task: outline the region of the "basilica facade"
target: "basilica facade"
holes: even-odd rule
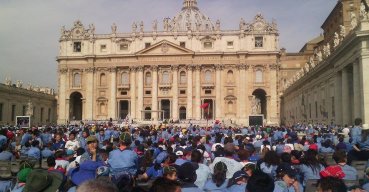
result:
[[[182,10],[174,18],[164,18],[160,30],[158,20],[153,21],[150,25],[146,25],[142,22],[133,22],[131,32],[118,32],[118,27],[112,23],[110,34],[95,34],[95,25],[84,26],[81,21],[76,21],[71,28],[62,27],[61,32],[59,54],[57,58],[58,66],[58,123],[64,123],[75,120],[84,120],[131,119],[138,122],[147,120],[160,121],[165,119],[172,120],[202,120],[207,119],[230,120],[238,124],[249,125],[250,116],[262,116],[264,124],[279,124],[280,116],[280,96],[288,78],[302,67],[308,55],[302,53],[290,54],[279,48],[279,35],[276,21],[267,21],[262,14],[258,14],[247,22],[243,19],[237,21],[238,28],[233,30],[223,30],[219,19],[215,22],[200,11],[196,0],[184,0]]]

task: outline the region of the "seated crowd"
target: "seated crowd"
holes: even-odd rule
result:
[[[19,171],[15,174],[16,182],[7,182],[0,173],[0,191],[27,192],[61,191],[70,192],[146,191],[157,192],[236,192],[240,191],[251,192],[294,192],[313,191],[328,192],[369,191],[369,169],[359,171],[350,164],[356,161],[367,161],[369,156],[369,138],[362,139],[364,132],[360,126],[361,122],[357,120],[353,128],[331,126],[325,127],[321,125],[297,125],[289,127],[247,127],[237,128],[221,126],[218,122],[209,128],[191,125],[183,129],[174,125],[166,126],[127,127],[120,128],[111,124],[58,127],[50,127],[40,130],[36,128],[24,129],[3,128],[0,132],[0,161],[19,162]],[[35,164],[43,165],[36,168]]]

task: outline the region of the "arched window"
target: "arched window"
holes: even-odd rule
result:
[[[187,79],[186,76],[186,72],[185,71],[181,71],[180,74],[180,84],[186,84]]]
[[[106,77],[105,73],[101,73],[100,76],[100,86],[106,86],[106,80],[107,82]]]
[[[257,69],[255,73],[255,82],[258,83],[262,83],[263,81],[263,71],[261,69]]]
[[[234,102],[230,101],[228,103],[228,111],[230,114],[233,110],[233,103]]]
[[[165,84],[169,84],[170,83],[169,72],[168,71],[164,71],[162,74],[162,83]]]
[[[227,73],[227,82],[229,83],[233,83],[234,81],[233,75],[233,71],[231,70],[230,69]]]
[[[145,76],[145,83],[147,86],[151,85],[152,81],[151,74],[150,72],[147,72]]]
[[[123,72],[121,75],[121,83],[122,85],[126,85],[129,84],[129,74],[127,72]]]
[[[210,75],[212,75],[210,70],[206,70],[205,73],[205,83],[211,83],[212,81],[212,76]]]
[[[73,87],[80,87],[81,85],[81,74],[79,73],[75,73],[73,76]]]

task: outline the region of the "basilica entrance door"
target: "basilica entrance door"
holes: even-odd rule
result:
[[[81,93],[77,92],[73,92],[70,96],[70,115],[69,119],[72,120],[82,120],[82,97]]]

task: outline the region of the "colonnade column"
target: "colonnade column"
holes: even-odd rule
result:
[[[201,83],[200,72],[201,68],[198,64],[195,68],[195,77],[196,81],[195,88],[195,104],[196,114],[195,118],[198,120],[202,119],[201,118],[201,107],[200,109],[201,103]]]
[[[192,94],[193,86],[193,78],[192,80],[193,72],[193,66],[189,65],[187,67],[187,100],[186,117],[187,119],[191,119],[193,118],[192,111],[193,101],[192,97],[193,93]]]
[[[154,123],[156,123],[158,119],[158,113],[157,115],[158,107],[158,66],[152,66],[152,100],[151,102],[152,106],[152,110],[155,111],[151,113],[152,115],[153,120],[154,118]]]
[[[143,95],[144,89],[143,87],[144,83],[143,72],[144,68],[143,66],[139,66],[137,69],[138,73],[138,80],[137,93],[138,99],[137,103],[136,118],[140,120],[144,119],[143,118],[142,114],[143,106]]]
[[[64,69],[59,69],[59,78],[60,76],[59,83],[59,87],[58,102],[59,106],[58,117],[58,124],[62,124],[66,123],[67,119],[67,114],[69,114],[69,110],[68,112],[66,108],[67,102],[66,104],[67,98],[66,92],[67,88],[67,84],[66,78],[68,70],[67,68],[62,68]]]
[[[349,86],[349,72],[347,68],[344,68],[342,71],[342,94],[341,92],[342,98],[342,104],[341,102],[342,108],[342,124],[350,124],[350,118],[351,114],[350,107]]]
[[[360,67],[358,62],[357,61],[353,63],[353,96],[354,94],[353,103],[353,118],[361,118],[361,100],[360,91],[361,93],[360,84]]]
[[[116,72],[117,71],[115,67],[109,69],[110,71],[110,75],[111,79],[110,84],[111,82],[110,88],[111,92],[110,90],[109,108],[109,112],[108,114],[109,118],[116,119],[117,119],[117,113],[116,115],[117,109],[116,101],[117,97],[117,88],[116,83],[117,79]]]
[[[215,110],[215,118],[217,119],[221,119],[221,112],[222,104],[221,106],[222,101],[221,96],[221,90],[222,86],[221,81],[221,73],[223,66],[224,65],[215,65],[216,73],[216,82],[215,86],[216,90],[216,98],[215,105],[216,103]]]
[[[361,113],[361,117],[363,121],[363,124],[369,124],[369,77],[367,74],[369,70],[369,57],[367,56],[362,56],[360,59],[359,63],[360,81],[361,85],[361,89],[360,93],[362,100],[360,104],[361,108],[362,106]]]
[[[178,112],[178,66],[172,66],[173,79],[172,92],[173,99],[171,100],[173,101],[172,106],[172,119],[175,121],[179,119]]]
[[[85,112],[84,111],[85,117],[82,118],[86,120],[92,120],[94,119],[93,114],[94,107],[93,107],[95,102],[93,101],[94,96],[93,96],[95,84],[94,81],[94,74],[95,68],[91,67],[86,69],[85,68],[86,76],[86,83],[84,83],[86,86],[86,104],[84,108]]]
[[[340,71],[338,71],[337,73],[336,71],[335,84],[335,94],[334,98],[335,104],[334,102],[335,108],[335,123],[339,125],[342,125],[342,89],[342,75]]]
[[[132,119],[134,119],[138,116],[135,115],[137,114],[136,111],[136,71],[137,67],[132,66],[131,68],[130,66],[130,101],[131,99],[130,106],[130,115]]]

